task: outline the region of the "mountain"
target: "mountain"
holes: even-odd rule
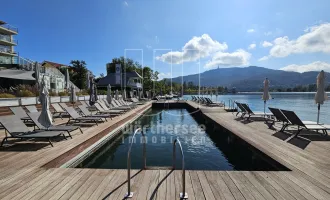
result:
[[[206,71],[200,74],[200,85],[203,86],[222,86],[230,88],[236,87],[237,91],[257,91],[263,87],[263,82],[266,77],[270,80],[270,87],[277,88],[281,87],[285,88],[292,87],[299,85],[316,84],[316,78],[319,72],[308,72],[302,73],[279,70],[270,69],[262,67],[251,66],[249,67],[241,68],[237,67],[229,68],[219,68]],[[199,83],[199,74],[195,74],[191,75],[183,76],[183,81],[187,82],[192,82],[197,86]],[[173,82],[181,83],[182,78],[181,76],[172,79]],[[329,73],[326,73],[327,82],[330,82],[330,78]]]

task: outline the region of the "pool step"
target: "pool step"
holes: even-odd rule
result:
[[[171,166],[149,166],[145,169],[148,170],[171,170],[174,168]]]

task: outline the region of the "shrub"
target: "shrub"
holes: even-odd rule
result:
[[[80,96],[89,95],[89,91],[87,90],[81,90],[81,91],[76,93],[77,96]]]
[[[60,92],[59,91],[58,96],[69,96],[69,93],[67,92]]]
[[[2,93],[1,95],[0,93],[0,98],[15,98],[15,96],[11,94],[7,93]]]
[[[57,93],[53,91],[50,91],[49,94],[49,96],[57,96]]]
[[[97,91],[98,95],[106,95],[107,93],[107,91],[105,90],[99,90]]]
[[[32,91],[26,90],[20,90],[16,92],[16,96],[19,97],[35,97],[36,95],[31,92]]]

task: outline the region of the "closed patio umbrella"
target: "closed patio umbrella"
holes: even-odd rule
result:
[[[76,92],[75,89],[74,85],[71,85],[70,91],[71,89],[70,94],[70,102],[74,105],[77,100]]]
[[[34,67],[35,71],[35,76],[37,87],[39,86],[40,72],[40,68],[38,63],[36,61],[35,64],[35,69]]]
[[[41,89],[39,97],[39,101],[40,101],[42,106],[42,110],[40,115],[38,119],[38,122],[44,126],[44,127],[48,128],[52,125],[53,119],[52,120],[52,115],[49,109],[49,93],[45,83],[44,76],[41,82]]]
[[[118,100],[119,99],[119,95],[118,92],[119,94],[118,90],[116,90],[115,95],[115,99]]]
[[[318,108],[317,123],[319,123],[320,109],[320,105],[324,103],[324,101],[328,99],[327,95],[325,91],[325,72],[323,70],[318,74],[317,79],[317,91],[315,95],[315,103],[318,104]]]
[[[98,100],[98,94],[97,87],[94,81],[93,82],[94,88],[95,102],[99,101]]]
[[[126,100],[126,89],[124,89],[123,92],[123,99]]]
[[[110,105],[112,100],[111,90],[111,86],[110,83],[107,87],[107,100]]]
[[[134,93],[133,92],[131,89],[130,94],[130,98],[133,98]]]
[[[65,76],[66,88],[69,89],[69,83],[70,81],[68,68],[66,68]]]
[[[264,86],[262,98],[264,101],[264,113],[266,113],[266,101],[272,98],[271,97],[271,96],[269,92],[269,81],[267,77],[264,81]]]
[[[90,106],[93,106],[96,102],[97,101],[95,95],[95,89],[93,79],[90,79],[90,95],[89,102]]]

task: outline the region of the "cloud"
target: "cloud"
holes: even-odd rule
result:
[[[205,68],[211,68],[219,65],[226,66],[245,66],[249,64],[249,62],[251,55],[250,53],[243,50],[244,49],[240,49],[236,51],[231,53],[227,52],[218,52],[213,56],[211,60],[206,63]]]
[[[248,29],[247,32],[250,33],[254,33],[255,31],[255,29]]]
[[[150,45],[146,45],[147,50],[148,49],[152,49],[152,46]]]
[[[125,6],[129,6],[128,2],[126,1],[123,2]]]
[[[171,73],[159,73],[158,76],[158,80],[161,80],[165,78],[171,78]]]
[[[257,60],[260,61],[264,61],[269,59],[269,57],[268,56],[264,56],[261,58]]]
[[[256,44],[254,43],[253,43],[249,45],[248,49],[251,50],[256,48]]]
[[[221,43],[217,41],[212,39],[208,34],[203,34],[202,36],[198,37],[194,37],[190,40],[183,46],[182,51],[173,51],[160,55],[162,56],[157,56],[156,59],[164,62],[176,64],[180,64],[184,62],[188,62],[200,60],[198,59],[207,57],[216,52],[221,52],[225,51],[229,48],[228,47],[226,43]]]
[[[263,41],[262,46],[266,48],[269,47],[273,46],[273,44],[267,41]]]
[[[274,45],[269,52],[269,56],[274,57],[286,57],[292,54],[314,53],[317,52],[330,53],[330,23],[326,23],[314,26],[313,26],[305,30],[305,33],[296,39],[290,40],[288,36],[280,37],[276,38],[273,42]]]
[[[323,70],[329,72],[330,72],[330,64],[325,62],[319,61],[314,62],[309,64],[303,65],[292,64],[282,68],[280,70],[288,71],[292,71],[301,73],[309,71],[319,71]]]
[[[264,32],[265,37],[266,36],[268,36],[272,35],[272,32],[271,31],[266,31],[268,32]]]

